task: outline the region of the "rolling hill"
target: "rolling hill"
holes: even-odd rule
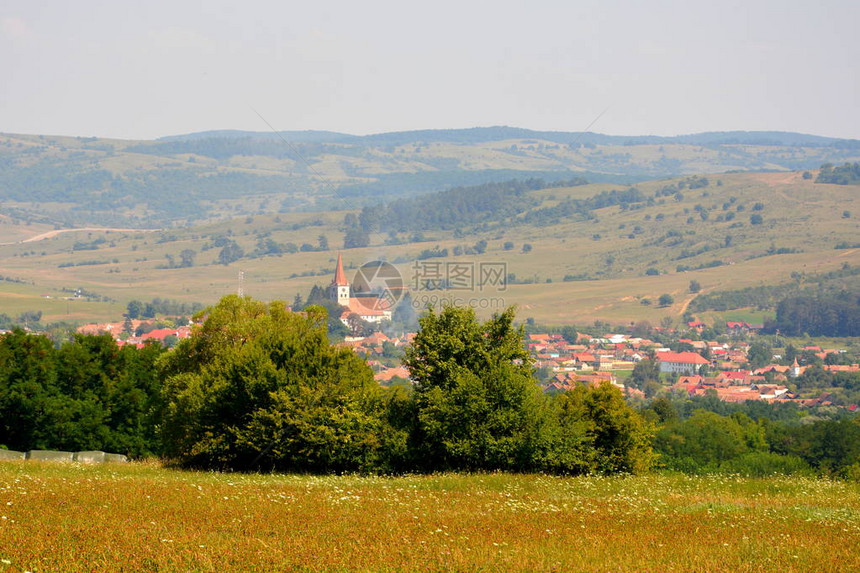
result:
[[[311,286],[329,284],[338,250],[350,270],[376,258],[393,262],[409,284],[434,263],[443,271],[458,265],[504,264],[505,285],[454,291],[413,290],[416,303],[452,300],[474,305],[485,314],[512,303],[520,306],[519,316],[547,324],[680,320],[695,298],[721,291],[768,285],[795,285],[799,288],[856,288],[860,258],[860,186],[816,183],[801,171],[786,171],[682,176],[628,184],[596,183],[556,186],[547,182],[486,185],[390,199],[363,210],[347,200],[320,210],[280,212],[262,207],[248,214],[239,199],[210,220],[148,229],[125,227],[54,230],[56,224],[22,220],[5,200],[0,221],[0,311],[12,317],[28,311],[42,311],[42,322],[116,319],[130,300],[157,297],[210,304],[239,288],[241,271],[243,292],[256,298],[292,300],[296,294],[306,295]],[[367,246],[343,250],[345,234],[360,225],[367,226]],[[407,222],[385,219],[395,204],[416,221]],[[661,295],[670,294],[675,302],[662,308],[657,302]],[[476,198],[472,203],[454,201],[457,195]],[[696,316],[713,317],[713,312],[700,308]],[[689,292],[692,280],[701,286],[699,293]],[[421,213],[444,212],[436,220]]]
[[[259,132],[215,131],[144,141],[6,134],[0,136],[0,212],[15,220],[61,228],[88,226],[147,228],[199,224],[237,216],[353,209],[381,202],[451,188],[513,179],[542,178],[549,182],[585,177],[588,181],[627,184],[658,178],[737,171],[788,171],[813,169],[825,164],[860,160],[860,142],[781,132],[723,132],[670,137],[640,136],[612,136],[590,133],[542,132],[508,127],[451,130],[428,130],[358,136],[328,132]]]

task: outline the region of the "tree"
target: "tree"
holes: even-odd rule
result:
[[[155,432],[160,414],[160,385],[153,366],[162,349],[156,346],[147,346],[140,350],[133,346],[117,347],[110,335],[94,336],[76,335],[56,350],[48,337],[28,335],[19,329],[0,337],[0,444],[15,449],[103,450],[137,456],[158,453],[159,447]]]
[[[753,225],[759,225],[763,223],[763,218],[761,214],[755,213],[750,216],[750,223]]]
[[[352,227],[347,230],[344,236],[344,248],[348,249],[353,248],[359,248],[368,246],[370,243],[370,235],[360,227]]]
[[[416,461],[427,468],[528,470],[536,468],[541,446],[541,434],[548,421],[545,400],[532,377],[530,356],[522,344],[522,330],[513,327],[514,310],[510,308],[484,323],[477,322],[472,308],[446,307],[438,314],[432,310],[419,319],[420,328],[411,346],[407,349],[403,363],[409,369],[415,392],[415,415],[413,441],[416,446]]]
[[[655,359],[648,358],[639,361],[634,367],[630,380],[632,386],[641,389],[647,382],[652,381],[661,382],[659,365]]]
[[[240,259],[244,256],[244,251],[234,240],[229,240],[222,248],[218,256],[218,261],[220,264],[227,265]]]
[[[770,363],[773,359],[773,353],[771,348],[762,342],[755,342],[750,345],[747,354],[747,358],[751,367],[754,368],[760,368]]]
[[[193,249],[184,249],[179,253],[180,259],[180,267],[186,268],[193,267],[196,253]]]
[[[358,222],[363,232],[368,233],[368,234],[373,232],[378,228],[380,220],[379,211],[379,207],[364,206],[358,217]]]
[[[162,433],[166,455],[187,467],[243,469],[267,468],[296,471],[355,471],[384,469],[390,454],[405,444],[405,436],[393,431],[386,419],[383,392],[374,381],[369,367],[350,350],[328,344],[325,310],[311,305],[301,314],[289,312],[283,302],[263,303],[231,294],[198,316],[206,317],[203,325],[164,358],[160,370],[165,379],[166,407]]]
[[[655,442],[658,451],[663,454],[668,466],[673,469],[696,472],[718,471],[721,465],[751,452],[762,452],[767,450],[767,444],[764,437],[764,428],[745,415],[739,413],[729,417],[702,410],[696,410],[688,420],[668,425],[658,432]]]
[[[671,294],[665,293],[660,296],[658,300],[658,304],[663,307],[670,306],[674,303],[674,298]]]
[[[127,317],[133,320],[139,318],[143,309],[143,303],[138,300],[133,300],[128,303],[127,308]]]
[[[696,280],[691,280],[689,284],[689,292],[695,294],[695,293],[699,293],[701,291],[701,287],[700,283]]]
[[[561,409],[560,424],[563,429],[577,428],[567,435],[582,436],[576,449],[583,454],[585,465],[575,469],[598,473],[643,473],[651,470],[656,458],[651,446],[651,441],[654,431],[641,415],[627,405],[620,390],[607,381],[596,387],[579,386],[557,398]],[[571,453],[564,448],[555,448],[553,452]]]
[[[46,426],[46,413],[56,392],[56,367],[54,357],[55,351],[50,340],[46,337],[29,335],[18,327],[11,332],[0,336],[0,443],[11,449],[21,450],[47,448],[51,445],[50,431]]]
[[[325,251],[329,249],[329,245],[328,238],[324,235],[322,234],[318,236],[318,240],[319,250],[321,251]]]
[[[533,247],[530,243],[524,243],[522,247],[522,253],[528,253],[532,251]]]

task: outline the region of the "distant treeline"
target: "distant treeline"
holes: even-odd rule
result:
[[[645,411],[660,425],[653,441],[663,467],[688,473],[726,473],[753,476],[780,475],[810,475],[841,476],[860,481],[860,419],[842,414],[832,419],[816,419],[794,404],[773,404],[761,401],[749,401],[739,404],[722,403],[715,395],[674,401],[664,397],[653,400]]]
[[[825,273],[805,274],[793,273],[794,282],[768,286],[747,287],[742,289],[719,291],[698,295],[690,304],[688,310],[693,313],[711,310],[722,312],[728,310],[753,307],[759,310],[775,310],[782,301],[792,297],[807,296],[841,296],[844,291],[856,290],[858,286],[857,279],[860,275],[860,267],[845,264],[839,269]]]
[[[854,163],[848,163],[838,166],[834,166],[831,164],[823,164],[815,183],[827,183],[844,185],[855,184],[860,184],[860,163],[856,162]]]
[[[438,142],[462,144],[475,144],[516,139],[529,139],[545,141],[566,145],[649,145],[674,143],[692,145],[746,145],[816,147],[833,146],[839,148],[860,148],[860,141],[831,138],[790,132],[748,131],[708,132],[677,136],[617,136],[586,132],[540,131],[508,126],[494,126],[463,129],[441,129],[392,132],[358,136],[334,132],[309,131],[267,132],[235,131],[213,131],[162,138],[159,142],[186,142],[219,138],[230,142],[259,141],[277,141],[283,146],[283,140],[298,143],[337,143],[364,146],[392,146]]]
[[[539,203],[528,191],[558,187],[584,186],[588,181],[581,178],[550,183],[538,178],[531,178],[456,188],[406,199],[399,199],[379,208],[365,207],[358,218],[348,215],[345,219],[346,228],[365,233],[378,231],[398,233],[456,229],[461,230],[487,223],[545,225],[573,217],[590,218],[594,210],[616,205],[626,209],[650,199],[634,187],[622,190],[602,191],[594,196],[582,199],[569,199],[548,207],[539,207]],[[347,241],[347,248],[366,245],[364,241]]]
[[[398,232],[421,231],[435,229],[451,229],[514,216],[535,205],[537,201],[526,196],[527,191],[547,188],[546,182],[541,179],[527,179],[484,184],[468,187],[456,187],[449,190],[408,199],[399,199],[388,204],[381,212],[379,219],[379,228],[384,231],[392,230]],[[584,180],[574,184],[585,184]]]
[[[781,301],[777,307],[776,320],[765,324],[767,332],[779,332],[787,336],[802,336],[806,334],[811,336],[848,337],[860,336],[860,294],[847,292],[838,297],[822,295],[790,297]]]
[[[542,226],[556,224],[563,220],[568,220],[572,217],[578,217],[582,219],[588,219],[593,217],[592,211],[610,206],[619,205],[623,208],[628,208],[632,205],[646,201],[646,196],[633,186],[625,190],[619,190],[603,191],[589,198],[583,199],[570,199],[563,201],[557,205],[535,209],[525,213],[519,220],[526,224]]]
[[[145,204],[151,212],[146,221],[147,225],[176,218],[201,217],[207,214],[207,201],[228,199],[249,195],[280,194],[307,188],[309,183],[303,176],[291,177],[280,175],[263,176],[241,172],[216,173],[193,168],[166,168],[141,172],[128,171],[119,176],[103,169],[82,169],[78,162],[44,159],[34,164],[20,163],[11,158],[0,158],[0,178],[3,182],[4,197],[15,201],[78,204],[66,216],[73,218],[79,213],[99,211],[111,212],[131,210]],[[130,225],[136,223],[129,218]]]
[[[365,361],[349,349],[329,344],[325,331],[326,315],[321,306],[307,306],[302,313],[289,312],[281,301],[267,304],[232,295],[207,310],[204,325],[170,352],[158,345],[118,347],[110,336],[77,336],[57,349],[48,338],[17,330],[0,336],[0,445],[15,449],[105,450],[138,457],[158,454],[189,468],[318,472],[489,471],[534,471],[567,474],[637,473],[660,467],[692,473],[807,474],[860,479],[860,419],[841,408],[806,410],[793,404],[723,403],[714,394],[691,398],[664,393],[635,410],[623,400],[622,391],[608,384],[549,395],[541,393],[511,309],[481,324],[471,310],[451,307],[421,317],[419,330],[404,359],[414,385],[381,389]],[[833,383],[852,391],[860,382],[856,374],[830,379],[822,368],[811,367],[796,383],[811,390]]]
[[[170,316],[190,316],[204,309],[204,305],[198,302],[190,303],[169,299],[163,299],[159,297],[155,297],[149,302],[143,302],[139,300],[133,300],[128,303],[126,316],[131,319],[146,318],[153,318],[158,314]]]

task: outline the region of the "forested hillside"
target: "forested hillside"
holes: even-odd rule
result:
[[[472,186],[515,179],[543,178],[547,183],[584,178],[592,182],[634,183],[651,178],[741,170],[795,170],[860,159],[860,142],[778,132],[740,132],[712,133],[675,137],[608,136],[590,133],[539,132],[503,127],[460,130],[435,130],[356,136],[325,132],[210,132],[150,141],[134,141],[10,134],[0,136],[0,188],[4,201],[0,213],[22,220],[64,227],[90,225],[150,228],[243,215],[342,208],[345,200],[354,208],[460,186]]]

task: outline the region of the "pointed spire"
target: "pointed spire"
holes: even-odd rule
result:
[[[340,253],[338,253],[337,263],[335,275],[334,279],[332,283],[333,286],[349,286],[349,282],[347,281],[342,262],[342,257]]]

